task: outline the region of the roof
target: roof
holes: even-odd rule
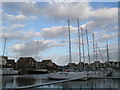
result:
[[[41,64],[42,63],[46,64],[53,61],[50,60],[50,59],[48,60],[42,60]]]
[[[30,63],[32,60],[32,62],[36,62],[36,60],[34,58],[30,57],[20,57],[17,62],[21,62]]]

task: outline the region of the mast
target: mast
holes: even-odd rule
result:
[[[84,45],[83,34],[83,30],[81,26],[82,39],[82,43],[83,51],[83,57],[84,67],[84,71],[85,69],[85,58],[84,49]]]
[[[96,62],[97,60],[97,41],[96,44],[96,49],[95,47],[96,51]]]
[[[94,33],[92,34],[93,36],[93,50],[94,56],[93,54],[94,58],[94,63],[95,61],[95,51],[94,40]]]
[[[38,53],[39,55],[38,50],[38,39],[37,41],[37,60],[39,60],[39,56]]]
[[[36,69],[38,69],[38,62],[39,58],[38,53],[38,39],[37,41],[37,51],[36,49],[37,53],[37,58],[36,65]]]
[[[5,54],[6,44],[7,38],[5,38],[4,46],[3,53],[3,57]]]
[[[88,52],[88,56],[89,64],[90,66],[90,57],[89,46],[88,37],[88,33],[86,28],[86,32],[87,42]]]
[[[69,38],[69,54],[70,66],[71,68],[71,41],[70,30],[69,22],[70,22],[68,19],[68,26]]]
[[[97,46],[98,49],[103,62],[104,64],[104,61],[100,48],[96,42]]]
[[[108,47],[108,43],[106,43],[107,49],[107,61],[109,64],[109,52]]]
[[[95,50],[94,39],[94,33],[92,34],[93,36],[93,50],[94,56],[93,54],[94,60],[94,64],[95,62]],[[96,68],[96,64],[95,63],[94,68]]]
[[[78,41],[79,45],[78,43],[79,47],[79,58],[80,68],[79,66],[80,69],[79,70],[81,71],[81,45],[80,38],[80,34],[79,23],[79,19],[77,19],[78,23]]]

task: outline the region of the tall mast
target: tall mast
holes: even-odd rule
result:
[[[5,55],[6,43],[7,38],[5,38],[4,46],[3,53],[3,57]]]
[[[89,66],[90,64],[90,58],[89,47],[88,36],[87,30],[86,28],[86,32],[87,42],[88,50],[88,54]]]
[[[83,53],[83,57],[84,67],[84,71],[85,69],[85,58],[84,49],[84,45],[83,34],[83,29],[81,28],[82,37],[82,41]]]
[[[93,34],[93,50],[94,56],[93,54],[94,60],[94,64],[95,62],[95,44],[94,40],[95,42],[94,37],[94,32]],[[96,68],[96,63],[94,66],[95,70]]]
[[[95,51],[94,40],[94,33],[92,34],[93,36],[93,50],[94,56],[93,54],[94,58],[94,63],[95,61]]]
[[[39,58],[38,53],[39,55],[38,50],[38,39],[37,42],[37,51],[36,49],[37,53],[37,58],[36,69],[38,69],[38,62]]]
[[[79,19],[77,19],[78,23],[78,41],[79,45],[78,43],[79,47],[79,57],[80,69],[79,69],[81,72],[81,45],[80,38],[80,34],[79,23]]]
[[[97,41],[96,44],[96,49],[95,47],[96,51],[96,62],[97,60]]]
[[[38,48],[38,39],[37,41],[37,60],[39,60],[39,56],[38,53],[39,55]]]
[[[107,49],[107,62],[109,62],[109,54],[108,47],[108,43],[106,43]]]
[[[100,48],[96,42],[97,46],[98,49],[103,62],[104,64],[104,61]]]
[[[69,38],[69,54],[70,66],[71,68],[71,41],[70,30],[69,22],[70,22],[68,19],[68,26]]]

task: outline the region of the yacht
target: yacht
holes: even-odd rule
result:
[[[81,78],[78,80],[87,80],[86,76],[87,78],[87,72],[85,71],[83,72],[63,72],[51,73],[48,77],[49,79],[56,80],[61,80],[68,79],[77,78]]]
[[[82,78],[79,80],[86,80],[88,79],[83,77],[87,77],[88,73],[87,71],[83,71],[79,72],[75,71],[75,72],[72,71],[72,67],[70,64],[70,71],[68,72],[61,72],[53,73],[49,74],[48,78],[51,79],[58,80],[69,79],[78,78]],[[68,25],[69,39],[69,58],[71,64],[71,38],[70,33],[69,20],[68,21]],[[78,30],[79,32],[79,28],[78,26]],[[80,39],[79,38],[79,40],[80,40]],[[80,48],[80,47],[79,46],[79,48]],[[84,53],[84,52],[83,51],[83,53]],[[84,58],[84,55],[83,56]]]

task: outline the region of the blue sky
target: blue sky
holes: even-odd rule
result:
[[[39,61],[45,59],[51,59],[56,63],[60,65],[66,64],[69,63],[68,56],[68,38],[67,21],[69,18],[70,22],[71,31],[72,47],[72,62],[78,63],[79,62],[78,53],[78,47],[77,26],[77,18],[79,18],[80,23],[80,27],[83,27],[84,31],[85,51],[86,58],[86,62],[88,62],[87,57],[87,49],[86,40],[85,29],[88,29],[89,41],[90,47],[91,61],[91,63],[93,58],[92,39],[92,33],[95,33],[95,37],[97,41],[97,42],[101,48],[101,53],[102,51],[105,61],[106,59],[106,54],[105,50],[107,41],[109,43],[110,53],[111,57],[110,58],[111,60],[115,60],[117,59],[115,55],[116,52],[117,54],[117,48],[118,50],[117,44],[118,36],[117,38],[118,32],[118,3],[116,2],[111,2],[113,3],[107,2],[65,2],[67,3],[61,2],[44,2],[44,4],[41,2],[33,2],[35,3],[29,2],[3,2],[2,5],[3,8],[0,11],[1,13],[2,11],[2,34],[0,34],[4,37],[2,38],[3,42],[2,44],[4,44],[4,39],[6,36],[7,40],[6,50],[8,57],[17,59],[22,56],[31,56],[36,59],[37,59],[37,42],[38,40],[39,60]],[[97,60],[101,60],[99,56]],[[2,51],[1,54],[2,56]]]

